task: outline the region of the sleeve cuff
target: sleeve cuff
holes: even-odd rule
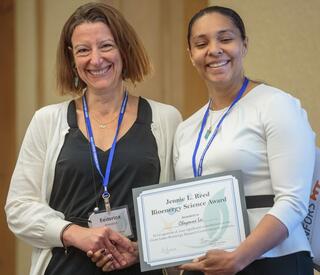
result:
[[[49,221],[45,229],[44,236],[47,242],[51,243],[53,247],[63,247],[63,243],[62,243],[60,238],[61,232],[67,225],[71,223],[70,221],[62,220]]]

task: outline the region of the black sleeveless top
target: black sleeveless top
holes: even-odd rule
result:
[[[87,227],[88,215],[98,203],[99,209],[104,209],[104,204],[101,197],[102,191],[102,179],[95,166],[91,154],[89,142],[77,126],[75,102],[71,101],[68,107],[67,118],[70,129],[66,137],[56,164],[53,187],[49,204],[54,209],[64,213],[65,219],[79,225]],[[114,157],[112,164],[108,190],[111,194],[110,201],[112,207],[128,205],[129,213],[134,236],[133,241],[137,238],[132,195],[132,188],[159,183],[160,165],[156,140],[151,131],[152,111],[148,102],[144,98],[139,98],[137,119],[127,133],[117,141]],[[69,248],[69,253],[65,255],[64,248],[52,248],[52,257],[44,275],[76,275],[106,274],[87,257],[85,252],[73,247]],[[141,274],[140,265],[137,264],[122,270],[118,270],[108,273],[117,275],[132,274]],[[103,151],[97,147],[97,153],[102,173],[105,173],[106,165],[110,150]],[[160,270],[148,272],[142,274],[163,274]]]

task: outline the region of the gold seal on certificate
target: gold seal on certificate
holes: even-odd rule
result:
[[[149,270],[178,265],[191,260],[206,253],[210,249],[221,249],[230,251],[236,248],[245,238],[248,232],[248,222],[240,171],[233,171],[227,173],[205,176],[161,185],[136,188],[133,192],[140,256],[141,271]]]

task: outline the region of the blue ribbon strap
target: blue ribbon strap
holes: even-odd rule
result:
[[[113,159],[116,146],[117,139],[120,128],[125,112],[128,99],[128,93],[126,90],[121,106],[117,126],[115,134],[107,162],[107,166],[106,168],[105,175],[103,176],[99,162],[97,154],[96,146],[94,140],[93,133],[90,120],[88,108],[85,96],[85,94],[82,98],[83,109],[85,122],[88,136],[95,166],[103,180],[102,183],[104,190],[103,194],[103,198],[109,198],[110,195],[108,191],[108,187],[110,176]]]
[[[231,104],[228,109],[223,115],[219,121],[216,127],[201,156],[199,162],[198,167],[196,164],[196,158],[200,143],[201,139],[209,114],[210,106],[211,108],[212,99],[210,99],[209,103],[203,118],[198,136],[192,158],[192,165],[193,169],[194,177],[202,176],[203,162],[206,154],[209,148],[217,134],[223,122],[226,117],[230,112],[234,105],[239,101],[246,89],[249,82],[248,78],[245,77],[244,81],[236,97]]]

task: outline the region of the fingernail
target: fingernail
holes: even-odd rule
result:
[[[123,266],[127,264],[125,260],[122,260],[121,263],[122,267]]]

